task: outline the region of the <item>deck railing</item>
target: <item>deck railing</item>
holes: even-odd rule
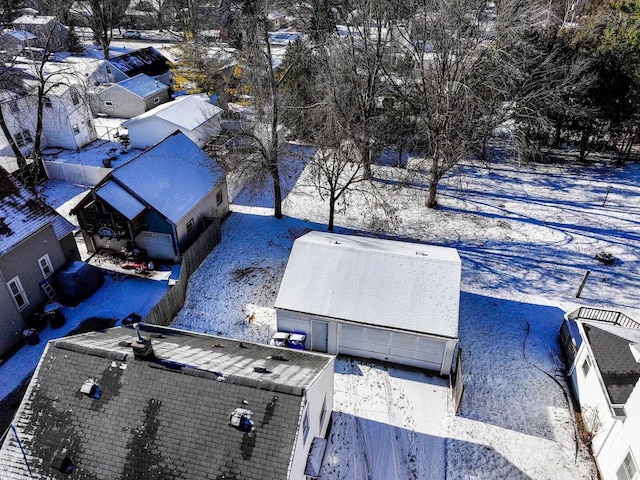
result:
[[[588,307],[581,307],[567,316],[568,320],[593,320],[605,322],[628,328],[639,329],[640,331],[640,323],[634,320],[621,312]]]

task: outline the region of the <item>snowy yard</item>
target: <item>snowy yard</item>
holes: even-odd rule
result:
[[[589,166],[568,166],[553,162],[520,166],[503,161],[491,167],[464,165],[443,182],[437,210],[424,208],[424,178],[393,167],[376,167],[378,194],[388,199],[396,211],[390,219],[375,205],[364,206],[357,193],[350,198],[349,207],[337,215],[338,233],[371,234],[457,247],[463,261],[460,331],[466,389],[459,414],[454,416],[446,381],[420,373],[343,358],[337,362],[333,424],[322,474],[322,479],[493,478],[596,478],[594,467],[583,448],[577,446],[572,415],[566,400],[556,339],[563,313],[583,304],[621,310],[638,319],[637,268],[638,165],[617,169],[597,162]],[[275,330],[274,302],[293,240],[311,229],[324,230],[328,210],[308,184],[304,173],[287,196],[284,207],[286,217],[279,221],[269,216],[269,195],[240,193],[231,216],[223,223],[223,240],[192,277],[187,302],[171,326],[265,342]],[[614,266],[601,265],[593,256],[603,249],[619,258]],[[592,273],[579,301],[574,295],[586,269]]]

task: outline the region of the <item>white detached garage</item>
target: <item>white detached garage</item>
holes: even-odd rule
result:
[[[371,358],[437,371],[442,375],[450,372],[457,342],[460,293],[461,261],[456,249],[419,244],[318,232],[311,232],[295,240],[276,301],[277,325],[279,331],[295,331],[307,334],[307,349]]]

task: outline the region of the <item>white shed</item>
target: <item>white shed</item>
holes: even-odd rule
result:
[[[421,244],[318,232],[311,232],[295,240],[276,301],[277,325],[279,331],[299,332],[307,334],[306,349],[370,358],[433,370],[445,375],[450,372],[457,342],[460,294],[461,262],[456,249]]]

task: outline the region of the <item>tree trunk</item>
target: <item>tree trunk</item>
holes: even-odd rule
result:
[[[371,166],[371,149],[368,147],[364,147],[362,154],[362,161],[364,169],[364,176],[367,180],[371,180],[373,177]]]
[[[589,133],[589,129],[585,127],[581,132],[580,147],[579,157],[581,161],[585,161],[588,154]]]
[[[336,198],[334,193],[332,192],[329,199],[329,218],[327,231],[331,232],[335,231],[334,230],[334,224],[335,208]]]
[[[6,122],[2,108],[0,106],[0,127],[10,146],[17,160],[18,166],[21,170],[27,165],[26,160],[24,156],[16,144],[14,138],[13,138]]]
[[[272,177],[273,182],[274,194],[274,216],[279,219],[283,218],[282,209],[282,197],[281,184],[278,170],[276,164],[275,169],[270,169],[270,173]]]
[[[437,169],[436,160],[434,160],[429,181],[429,188],[427,198],[425,204],[428,208],[433,208],[437,207],[437,201],[436,201],[438,182],[439,184],[439,178],[437,173]]]

